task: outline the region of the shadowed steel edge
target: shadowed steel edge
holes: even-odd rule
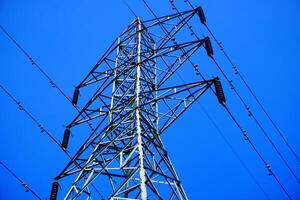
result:
[[[214,54],[208,37],[191,41],[177,42],[175,38],[181,30],[195,15],[199,15],[199,8],[187,11],[144,21],[137,17],[114,42],[79,85],[75,89],[72,102],[76,107],[79,100],[79,96],[82,90],[88,91],[91,97],[87,100],[81,111],[66,128],[61,148],[68,149],[71,129],[82,125],[86,122],[92,123],[95,128],[87,139],[74,155],[70,161],[54,180],[51,192],[50,199],[56,199],[58,194],[59,182],[63,189],[62,195],[63,199],[86,199],[99,198],[99,195],[90,184],[103,191],[101,199],[188,199],[163,144],[160,136],[172,124],[199,98],[214,84],[219,102],[224,104],[225,98],[218,78],[179,85],[174,84],[173,76],[199,48],[204,47],[208,55]],[[67,182],[65,179],[72,180]]]

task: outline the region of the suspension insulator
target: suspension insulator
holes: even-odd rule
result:
[[[211,42],[209,38],[210,37],[206,37],[205,42],[204,41],[206,51],[208,56],[212,56],[214,54]]]
[[[201,6],[197,8],[197,12],[200,19],[201,23],[205,25],[206,23],[206,18],[203,10]]]
[[[59,184],[56,180],[55,182],[53,182],[50,196],[50,200],[56,200],[57,199],[57,195],[59,186]]]
[[[74,91],[72,102],[73,105],[76,106],[78,102],[79,94],[79,89],[77,86]]]
[[[223,89],[221,83],[219,79],[216,79],[214,82],[216,93],[216,95],[218,99],[219,103],[223,104],[227,101],[226,100]]]
[[[66,150],[68,146],[70,135],[70,129],[68,126],[65,130],[62,144],[62,148]]]

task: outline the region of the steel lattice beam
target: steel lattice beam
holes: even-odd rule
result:
[[[90,135],[55,179],[52,190],[51,199],[56,199],[58,182],[71,179],[71,183],[67,192],[63,194],[65,199],[77,199],[98,197],[94,187],[100,189],[105,183],[106,191],[102,198],[113,199],[188,199],[171,162],[160,136],[175,121],[199,98],[216,82],[217,78],[211,79],[206,81],[175,85],[170,80],[173,76],[199,48],[207,46],[208,37],[194,41],[176,42],[175,37],[188,22],[197,14],[197,10],[187,11],[150,20],[143,21],[139,18],[133,21],[127,28],[113,43],[104,55],[76,88],[74,95],[73,104],[77,105],[79,92],[88,87],[90,97],[82,108],[80,112],[67,127],[63,143],[63,148],[67,149],[69,136],[71,129],[82,126],[87,122],[95,127]],[[165,27],[163,33],[158,31],[161,26]]]

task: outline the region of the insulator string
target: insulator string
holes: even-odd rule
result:
[[[300,158],[299,157],[284,135],[284,134],[279,127],[275,122],[265,107],[262,102],[255,93],[253,89],[250,86],[244,75],[242,74],[238,68],[234,63],[222,44],[216,37],[207,24],[206,22],[204,25],[214,40],[217,44],[220,50],[223,54],[232,67],[234,71],[234,74],[238,76],[241,80],[254,99],[271,123],[290,151],[297,160],[299,162],[300,162]],[[191,4],[189,0],[185,0],[183,1],[189,4],[191,8],[195,9],[193,5]],[[299,179],[297,177],[298,181],[299,183]]]

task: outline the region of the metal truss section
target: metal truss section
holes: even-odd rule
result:
[[[132,22],[122,34],[118,37],[100,60],[76,88],[74,93],[73,104],[77,105],[80,91],[86,87],[90,87],[89,92],[90,97],[83,106],[80,112],[68,126],[66,130],[63,144],[66,150],[68,146],[70,131],[73,127],[80,126],[86,122],[92,124],[95,128],[65,167],[55,179],[50,199],[56,199],[57,195],[58,181],[71,185],[62,187],[64,192],[61,196],[65,199],[91,199],[95,198],[110,199],[188,199],[171,162],[160,136],[172,124],[199,98],[214,84],[217,78],[200,82],[194,82],[181,85],[174,85],[171,78],[197,50],[206,44],[207,37],[200,40],[177,42],[174,38],[185,24],[193,18],[198,10],[190,10],[184,12],[145,21],[138,18]],[[158,33],[157,27],[164,25],[166,34]]]

